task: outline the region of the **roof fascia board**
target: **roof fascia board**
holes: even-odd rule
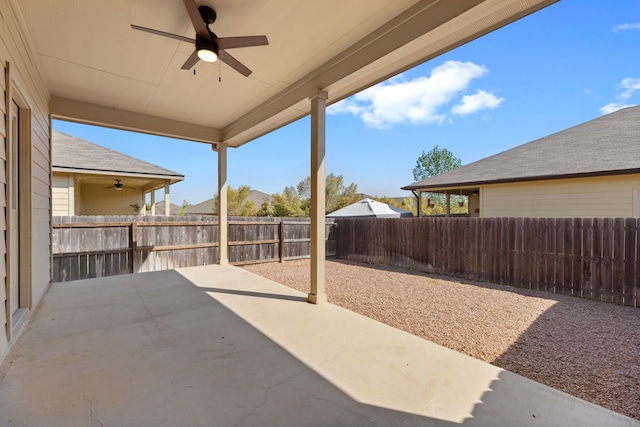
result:
[[[50,101],[50,111],[52,118],[65,120],[74,122],[155,135],[211,144],[220,142],[222,132],[217,129],[164,118],[81,101],[57,96],[53,96]]]
[[[434,185],[411,185],[400,188],[403,190],[426,191],[457,189],[461,187],[475,187],[484,185],[525,182],[554,180],[563,179],[608,176],[619,175],[640,174],[640,169],[628,169],[626,170],[617,170],[579,173],[559,175],[547,175],[490,180],[453,183]]]
[[[63,173],[68,173],[88,175],[101,175],[118,176],[136,178],[171,180],[182,181],[185,177],[182,175],[166,175],[150,174],[126,172],[121,171],[105,170],[80,169],[76,168],[68,168],[56,166],[52,166],[52,172]]]

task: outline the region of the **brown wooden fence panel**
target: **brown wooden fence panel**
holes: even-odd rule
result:
[[[593,251],[595,246],[593,232],[593,219],[589,218],[584,218],[582,222],[583,227],[582,230],[582,246],[581,250],[582,256],[582,276],[580,281],[582,284],[582,298],[593,299],[593,262],[592,264],[593,256]]]
[[[535,289],[637,307],[640,282],[640,228],[638,219],[543,218],[432,218],[371,219],[336,219],[336,257],[375,264],[399,266],[434,273],[525,288]]]
[[[612,302],[616,304],[622,304],[624,297],[624,256],[625,252],[624,239],[625,238],[624,219],[620,218],[615,218],[613,222],[613,272],[612,277],[613,281],[612,294]]]
[[[624,234],[625,238],[624,247],[624,277],[622,281],[623,287],[623,304],[627,306],[633,306],[635,305],[637,278],[637,272],[635,271],[636,263],[636,258],[637,236],[638,228],[637,219],[631,218],[626,218],[624,226]]]
[[[603,275],[601,267],[601,263],[603,258],[603,244],[604,222],[602,218],[593,218],[592,232],[593,236],[591,255],[591,277],[592,281],[591,292],[591,299],[598,300],[602,300],[603,296]]]
[[[218,258],[218,226],[216,217],[208,216],[170,217],[158,216],[154,217],[96,216],[92,217],[54,217],[52,238],[53,246],[53,281],[55,282],[203,265],[216,263]],[[308,219],[276,218],[229,218],[229,255],[231,263],[236,264],[287,260],[309,257],[310,245],[310,225]],[[335,255],[334,221],[326,221],[326,252],[328,256]]]

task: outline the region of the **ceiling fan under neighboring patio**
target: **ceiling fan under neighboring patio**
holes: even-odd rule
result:
[[[215,21],[217,16],[215,11],[207,6],[197,6],[194,0],[183,0],[189,16],[196,33],[196,39],[131,24],[132,29],[146,32],[194,44],[195,50],[184,63],[181,68],[185,70],[191,69],[200,59],[206,62],[215,62],[218,58],[246,77],[253,72],[228,53],[225,49],[268,45],[267,36],[248,36],[220,38],[208,28]]]
[[[117,191],[120,191],[124,189],[131,190],[135,190],[135,188],[133,187],[124,186],[121,181],[123,181],[120,179],[115,179],[115,183],[112,185],[103,188],[109,189],[113,189]]]

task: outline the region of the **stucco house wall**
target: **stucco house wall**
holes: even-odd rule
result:
[[[6,286],[0,286],[0,352],[0,361],[6,353],[10,341],[15,340],[14,332],[19,318],[23,320],[28,313],[41,299],[50,282],[51,274],[50,252],[51,206],[49,93],[35,59],[36,55],[27,39],[18,14],[9,0],[0,0],[0,65],[3,77],[0,81],[3,97],[0,106],[2,117],[0,121],[0,140],[4,141],[0,147],[0,230],[6,237],[0,245],[1,258],[0,265],[0,277],[6,285],[13,275],[18,282],[18,296]],[[19,141],[16,151],[12,151],[11,129],[17,127],[20,131]],[[19,111],[18,119],[12,120],[10,111],[13,107]],[[11,209],[18,209],[19,222],[11,218]],[[11,162],[11,152],[18,153],[19,162]]]

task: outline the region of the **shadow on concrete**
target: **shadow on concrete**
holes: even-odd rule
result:
[[[219,288],[215,288],[201,287],[199,288],[207,292],[218,293],[247,296],[249,297],[266,298],[302,302],[307,302],[307,298],[303,296],[297,296],[280,294],[249,291],[239,290],[234,290]]]

